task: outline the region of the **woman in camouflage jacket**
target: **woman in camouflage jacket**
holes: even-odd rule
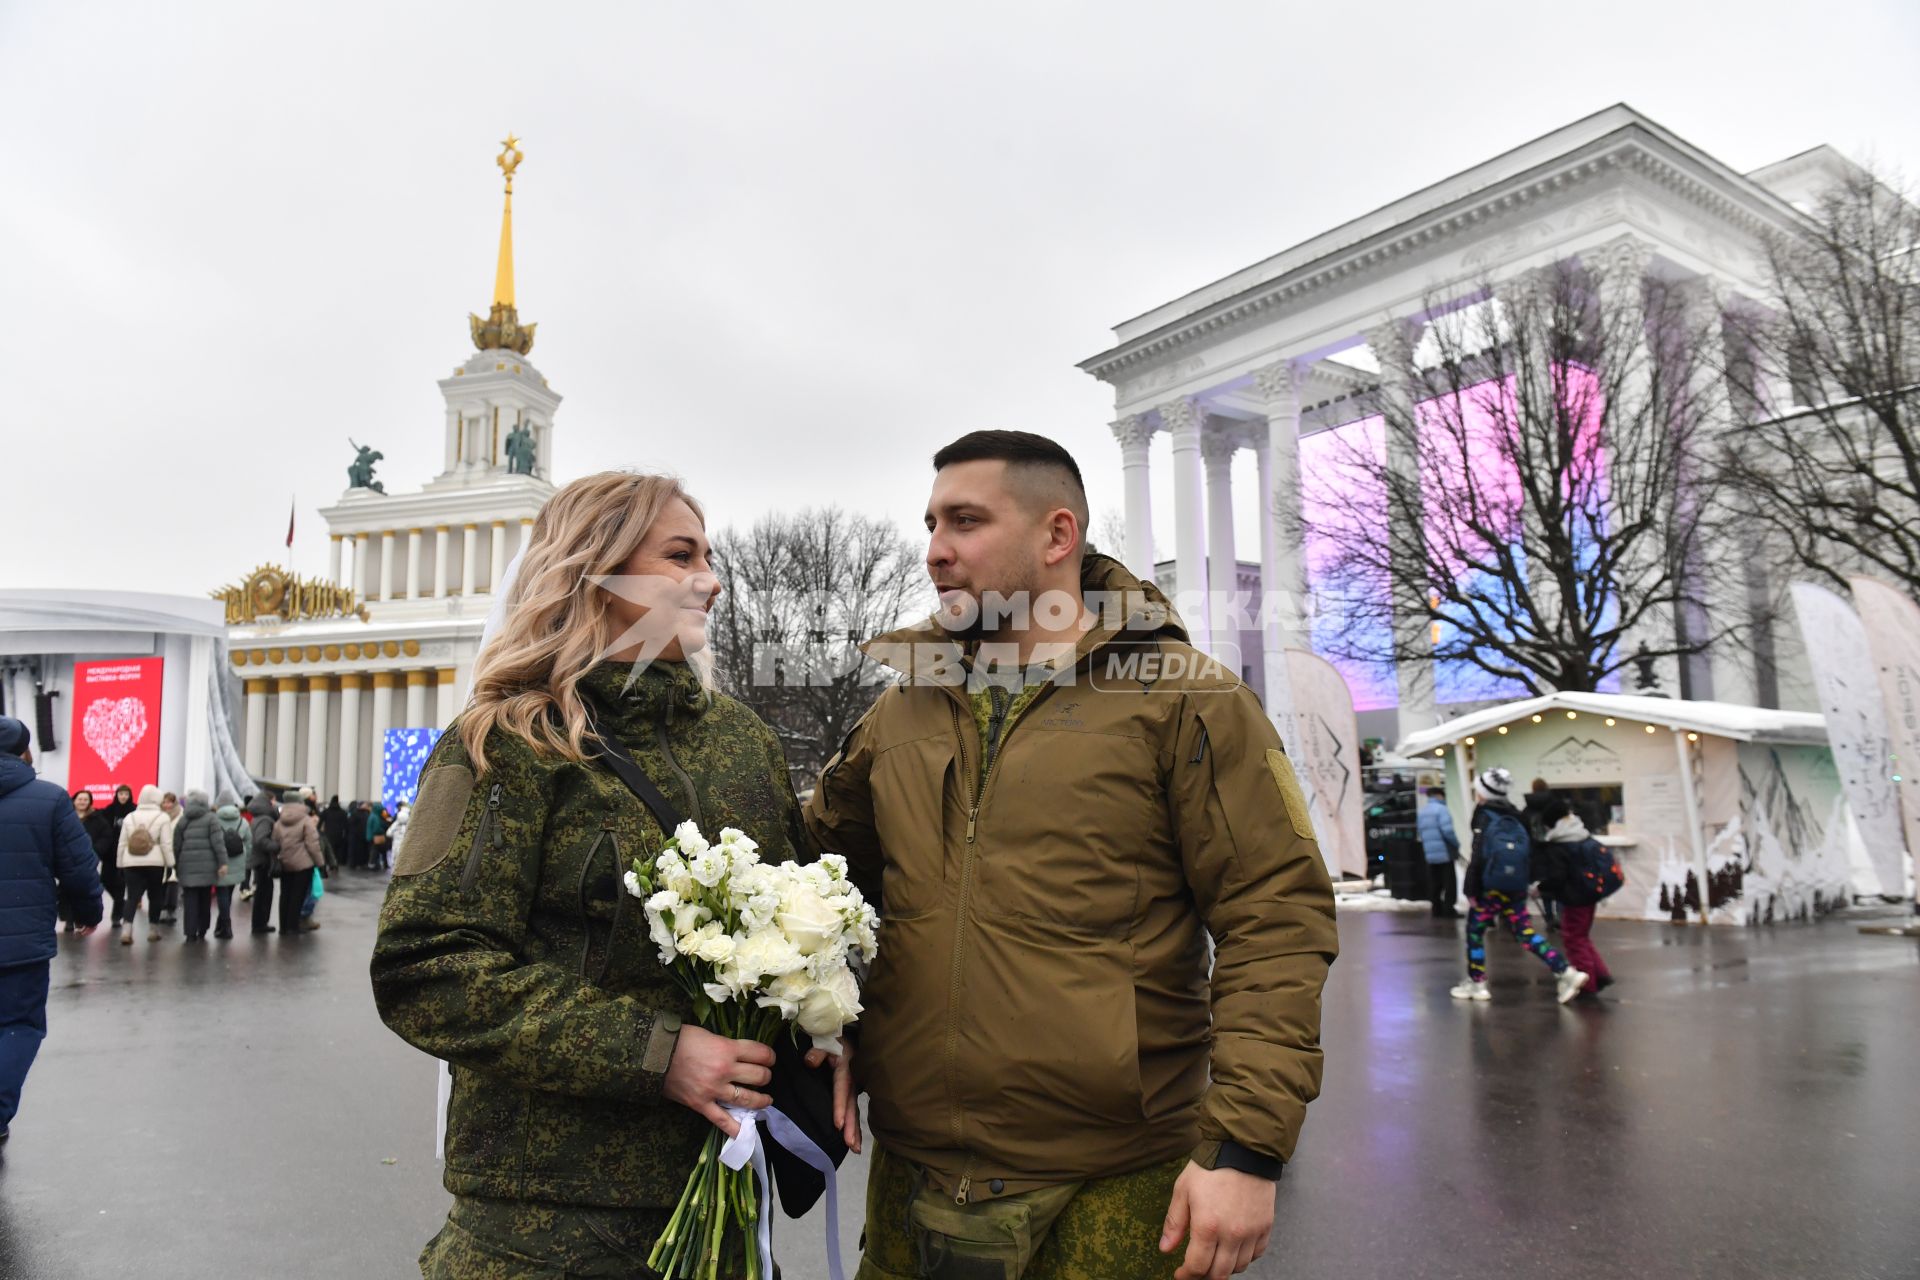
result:
[[[773,1052],[766,1045],[723,1038],[691,1025],[686,999],[659,961],[640,906],[621,885],[634,857],[659,849],[669,833],[591,750],[594,732],[621,743],[674,806],[708,832],[738,826],[774,861],[798,855],[805,840],[780,744],[744,705],[712,691],[701,675],[707,612],[718,592],[699,510],[671,479],[607,472],[569,484],[542,511],[506,602],[505,623],[476,661],[471,702],[429,758],[384,908],[371,973],[381,1016],[407,1042],[452,1064],[453,1090],[447,1118],[445,1185],[455,1198],[448,1220],[419,1260],[427,1278],[650,1275],[643,1262],[684,1186],[711,1123],[734,1132],[723,1106],[766,1107]]]

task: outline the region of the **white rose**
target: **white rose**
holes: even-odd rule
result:
[[[708,842],[700,832],[696,822],[689,820],[682,823],[676,828],[674,836],[682,853],[689,858],[706,851],[709,847]]]
[[[841,915],[808,883],[794,883],[786,887],[776,919],[781,930],[802,954],[809,956],[829,945],[842,929]]]
[[[703,939],[692,949],[693,953],[699,960],[718,966],[725,966],[732,958],[737,945],[733,936],[720,930],[716,923],[705,927],[713,929],[713,933]]]
[[[857,1018],[862,1011],[857,982],[844,963],[819,976],[801,1003],[797,1020],[801,1029],[813,1037],[814,1047],[838,1054],[841,1048],[838,1038],[843,1028]]]

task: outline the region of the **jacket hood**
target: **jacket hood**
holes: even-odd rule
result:
[[[277,824],[284,826],[297,826],[309,816],[308,808],[302,801],[285,801],[281,806]]]
[[[1546,834],[1546,840],[1553,842],[1578,842],[1589,838],[1590,833],[1578,815],[1570,813],[1553,826]]]
[[[222,788],[217,797],[215,803],[216,809],[239,808],[239,796],[229,787]]]
[[[1082,562],[1080,586],[1084,605],[1097,616],[1095,624],[1075,645],[1072,664],[1056,662],[1057,666],[1075,665],[1103,645],[1122,638],[1135,640],[1164,639],[1186,642],[1190,636],[1175,608],[1157,586],[1138,577],[1112,556],[1089,551]],[[928,676],[935,683],[950,682],[939,673],[952,672],[962,650],[936,612],[920,621],[874,638],[861,648],[871,657],[910,676]]]
[[[1478,807],[1486,810],[1507,814],[1519,818],[1523,817],[1519,810],[1509,801],[1501,798],[1481,799]]]
[[[273,803],[271,797],[262,791],[255,794],[247,806],[247,812],[254,817],[270,817],[273,813]]]
[[[183,813],[189,817],[199,817],[211,811],[212,807],[210,799],[205,791],[196,789],[187,792],[183,802]]]
[[[4,795],[16,790],[35,778],[36,774],[32,766],[19,757],[10,755],[0,755],[0,795]]]
[[[157,785],[149,784],[142,787],[138,795],[137,808],[144,809],[157,809],[160,805],[164,794]]]

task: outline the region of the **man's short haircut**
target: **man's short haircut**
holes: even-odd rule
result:
[[[1079,523],[1080,544],[1083,552],[1087,538],[1088,506],[1082,474],[1072,455],[1056,441],[1034,433],[1011,430],[979,430],[960,437],[937,451],[932,459],[936,473],[950,465],[975,461],[1004,461],[1007,465],[1007,472],[1023,503],[1033,509],[1050,510],[1065,507],[1074,513]]]
[[[1430,786],[1425,789],[1425,793],[1428,797],[1445,799],[1445,788],[1440,786]]]

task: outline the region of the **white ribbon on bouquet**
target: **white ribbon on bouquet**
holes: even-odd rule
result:
[[[720,1159],[728,1168],[737,1171],[750,1161],[760,1182],[757,1245],[762,1275],[770,1278],[774,1275],[771,1245],[772,1184],[759,1125],[764,1122],[769,1138],[825,1176],[826,1194],[826,1248],[830,1280],[845,1280],[840,1251],[836,1169],[830,1159],[792,1120],[772,1106],[757,1111],[731,1107],[724,1108],[739,1126],[739,1131],[721,1148]]]

